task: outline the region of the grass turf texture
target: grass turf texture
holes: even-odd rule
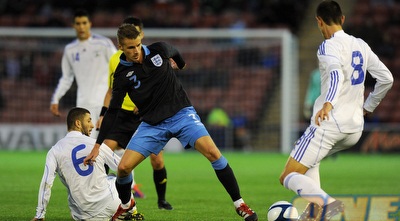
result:
[[[210,164],[200,153],[193,151],[188,151],[181,153],[165,153],[165,162],[168,174],[167,200],[175,207],[173,211],[158,210],[156,202],[156,194],[152,178],[152,170],[148,158],[135,170],[135,178],[138,183],[142,184],[141,189],[146,195],[146,199],[137,199],[139,211],[145,214],[145,219],[158,221],[169,220],[188,220],[192,221],[201,220],[242,220],[235,212],[230,198],[219,182]],[[399,155],[368,155],[343,153],[334,158],[325,159],[321,164],[321,181],[324,188],[329,194],[399,194],[400,190],[398,169],[400,164]],[[10,152],[0,151],[0,167],[3,171],[0,175],[0,220],[31,220],[34,216],[37,203],[38,188],[42,176],[46,152]],[[288,156],[276,153],[236,153],[226,152],[225,155],[234,171],[240,186],[242,195],[245,201],[258,213],[260,220],[267,220],[266,216],[268,207],[273,203],[280,200],[291,201],[295,194],[280,185],[278,178]],[[57,177],[52,189],[52,194],[47,211],[46,220],[70,220],[66,190]]]

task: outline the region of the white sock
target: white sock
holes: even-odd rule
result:
[[[288,189],[289,189],[293,191],[298,195],[308,200],[308,201],[316,203],[321,206],[329,203],[334,201],[334,199],[330,197],[327,193],[320,188],[319,183],[316,182],[311,178],[305,175],[296,172],[292,172],[285,177],[284,182],[284,186]]]
[[[315,182],[318,186],[319,187],[321,187],[320,182],[319,165],[319,164],[317,165],[316,166],[309,169],[308,170],[305,174],[307,176],[314,180]]]
[[[234,200],[234,204],[235,208],[241,207],[240,206],[243,202],[244,204],[244,200],[241,198],[239,199],[235,201]]]

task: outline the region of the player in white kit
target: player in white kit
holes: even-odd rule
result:
[[[76,32],[77,39],[66,45],[64,51],[62,59],[62,75],[54,92],[51,101],[50,110],[55,116],[60,116],[59,109],[59,101],[70,88],[75,78],[77,85],[77,95],[76,106],[88,109],[91,113],[93,122],[97,122],[99,117],[105,95],[108,89],[108,64],[111,57],[117,50],[112,41],[108,38],[97,34],[91,33],[91,24],[88,12],[84,10],[76,10],[74,18],[73,26]],[[93,132],[91,136],[96,139],[97,132]]]
[[[364,115],[373,112],[393,84],[393,76],[386,66],[381,62],[377,56],[363,40],[346,34],[342,28],[344,17],[338,3],[334,1],[324,0],[318,6],[316,12],[317,24],[325,40],[319,47],[317,54],[321,76],[321,94],[315,102],[311,119],[310,125],[296,143],[290,155],[280,178],[281,184],[310,202],[306,209],[298,220],[328,220],[345,209],[342,202],[331,197],[320,187],[319,168],[321,160],[334,153],[351,147],[360,139],[364,125]],[[373,90],[364,100],[364,83],[367,72],[377,81]]]
[[[36,210],[36,214],[33,220],[44,220],[48,203],[50,199],[53,182],[57,174],[67,189],[68,195],[68,203],[71,213],[71,217],[75,220],[109,220],[118,208],[120,201],[115,185],[115,177],[111,178],[106,175],[104,164],[109,165],[111,169],[117,170],[120,158],[112,152],[112,150],[103,144],[100,148],[100,153],[96,162],[88,166],[83,166],[83,160],[91,151],[96,141],[89,136],[94,126],[91,120],[91,116],[88,110],[83,108],[74,108],[69,111],[67,118],[68,131],[67,135],[56,143],[47,153],[45,167],[39,190],[38,199],[38,204]],[[143,215],[137,212],[135,208],[127,214],[123,214],[130,220],[143,220]]]

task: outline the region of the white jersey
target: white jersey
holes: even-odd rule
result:
[[[94,217],[101,212],[112,203],[118,200],[115,209],[116,210],[120,201],[114,184],[107,180],[104,164],[107,164],[112,170],[116,171],[120,160],[118,156],[113,153],[111,149],[103,144],[100,147],[100,151],[95,163],[85,166],[83,164],[83,160],[91,151],[95,143],[95,139],[88,137],[77,131],[71,131],[62,139],[55,144],[47,153],[46,162],[43,176],[41,181],[38,198],[38,205],[36,211],[36,218],[44,218],[51,194],[51,188],[57,173],[61,181],[67,189],[68,195],[68,202],[73,218],[81,220],[89,219]]]
[[[329,102],[333,105],[333,109],[329,112],[329,121],[325,120],[320,123],[323,129],[336,131],[344,133],[351,133],[363,131],[364,123],[363,108],[369,112],[373,112],[393,84],[393,76],[386,66],[381,62],[377,56],[363,40],[354,37],[347,34],[342,30],[336,32],[331,38],[324,41],[319,47],[317,54],[319,62],[319,67],[321,75],[321,94],[315,102],[313,110],[313,115],[311,119],[311,125],[316,127],[315,122],[315,115],[322,107],[325,102]],[[376,79],[375,87],[364,102],[364,82],[366,77],[367,71]]]
[[[117,50],[113,43],[110,39],[100,35],[94,34],[87,40],[81,42],[77,39],[65,46],[65,47],[62,59],[62,76],[59,80],[58,85],[52,97],[51,104],[58,104],[60,100],[70,88],[75,78],[77,85],[77,97],[76,106],[89,109],[92,107],[102,107],[105,95],[108,89],[108,68],[109,60],[111,57]],[[91,116],[97,116],[93,112]]]

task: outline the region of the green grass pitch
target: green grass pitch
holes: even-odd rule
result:
[[[139,211],[145,214],[145,220],[165,221],[176,220],[180,221],[213,220],[242,220],[235,212],[231,200],[219,182],[209,162],[199,153],[195,151],[187,151],[180,153],[165,153],[165,162],[168,174],[167,200],[175,207],[173,211],[162,211],[157,208],[155,188],[152,179],[152,170],[148,158],[135,171],[135,178],[138,184],[142,184],[141,189],[146,195],[146,199],[137,199]],[[334,158],[327,158],[321,164],[321,180],[323,188],[330,194],[400,194],[400,175],[399,171],[400,162],[398,154],[372,155],[343,153]],[[16,152],[0,151],[0,166],[1,170],[0,179],[0,220],[31,220],[34,216],[37,203],[38,188],[42,176],[46,152]],[[288,155],[261,152],[251,153],[223,152],[233,169],[241,189],[241,193],[244,199],[259,215],[259,220],[266,220],[267,208],[276,201],[283,200],[291,201],[295,195],[280,185],[278,179]],[[46,220],[71,220],[67,203],[66,190],[57,177],[56,179],[47,211]]]

